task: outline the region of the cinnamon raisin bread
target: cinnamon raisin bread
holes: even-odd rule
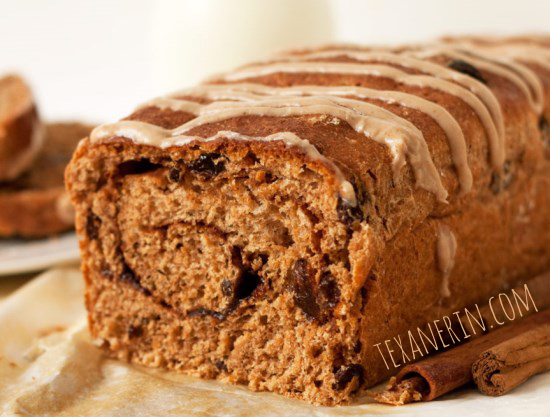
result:
[[[16,75],[9,75],[0,78],[0,182],[14,179],[29,167],[42,146],[43,138],[43,129],[39,119],[37,109],[34,103],[31,91],[22,78]]]
[[[66,181],[77,213],[76,226],[80,237],[91,334],[111,356],[147,366],[160,367],[278,393],[324,405],[343,404],[390,373],[374,345],[465,307],[488,301],[488,297],[550,267],[550,130],[550,38],[450,39],[433,44],[394,48],[371,48],[347,45],[295,51],[218,76],[194,88],[148,102],[120,122],[99,127],[80,144],[66,172]]]
[[[65,190],[63,180],[63,173],[79,141],[90,133],[93,127],[83,124],[82,123],[50,123],[45,125],[45,134],[44,145],[28,170],[16,179],[8,182],[0,183],[0,237],[40,238],[58,234],[70,230],[74,227],[74,211]]]

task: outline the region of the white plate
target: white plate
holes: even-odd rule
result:
[[[33,272],[52,267],[53,266],[77,261],[79,257],[78,241],[74,232],[59,236],[40,240],[28,240],[16,239],[0,240],[0,275],[5,275],[29,272]]]

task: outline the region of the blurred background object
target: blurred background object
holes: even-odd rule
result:
[[[156,5],[153,22],[153,76],[155,87],[162,91],[168,91],[199,82],[214,72],[227,71],[253,60],[267,59],[272,54],[282,49],[325,43],[335,40],[329,0],[277,0],[273,1],[241,0],[160,0]]]
[[[14,3],[4,0],[0,9],[0,74],[10,71],[22,73],[31,82],[46,119],[84,119],[98,122],[117,119],[128,114],[136,103],[172,90],[190,85],[213,72],[222,71],[249,60],[260,59],[273,51],[315,43],[336,42],[385,43],[411,42],[436,37],[443,34],[476,33],[506,34],[510,33],[547,31],[550,14],[550,0],[505,1],[499,0],[463,0],[459,2],[439,0],[195,0],[96,0],[92,2],[20,0]]]

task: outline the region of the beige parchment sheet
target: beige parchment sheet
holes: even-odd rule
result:
[[[483,397],[470,387],[431,403],[416,404],[398,408],[374,404],[365,396],[354,405],[333,408],[312,406],[300,401],[269,393],[254,393],[243,387],[227,385],[160,371],[139,368],[105,358],[91,342],[86,326],[82,295],[83,287],[80,272],[72,267],[44,273],[4,300],[0,301],[0,416],[252,416],[354,416],[358,415],[443,416],[550,416],[550,374],[541,375],[532,379],[509,395],[498,398]]]

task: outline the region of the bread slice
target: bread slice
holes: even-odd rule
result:
[[[32,166],[27,172],[13,181],[0,183],[0,237],[11,237],[38,238],[60,233],[71,229],[74,223],[72,208],[65,194],[63,180],[64,171],[79,140],[89,134],[91,127],[80,123],[55,123],[45,126],[45,144]]]
[[[38,113],[29,88],[20,76],[8,75],[0,79],[0,181],[13,180],[29,167],[41,148],[43,140],[43,128],[39,120]]]

